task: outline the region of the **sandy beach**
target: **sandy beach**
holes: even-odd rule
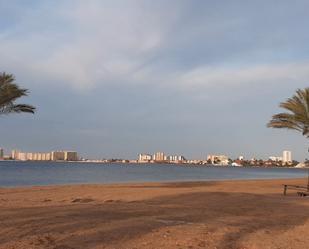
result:
[[[126,184],[99,185],[48,186],[40,187],[18,188],[0,188],[0,248],[15,249],[20,248],[31,249],[46,248],[50,249],[97,248],[131,249],[148,248],[173,248],[182,249],[209,248],[226,249],[230,248],[255,249],[279,248],[284,249],[309,248],[309,197],[302,198],[297,196],[295,191],[289,191],[287,196],[282,196],[283,184],[296,184],[303,185],[307,182],[304,178],[291,180],[262,180],[207,182]]]

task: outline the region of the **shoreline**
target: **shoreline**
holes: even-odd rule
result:
[[[284,181],[282,180],[295,181],[300,180],[307,181],[307,177],[295,177],[291,178],[288,177],[284,178],[253,178],[245,179],[241,178],[235,179],[214,179],[198,180],[194,180],[168,181],[170,180],[164,181],[135,181],[107,183],[86,183],[88,182],[82,183],[66,183],[62,184],[30,185],[5,186],[0,186],[0,190],[11,189],[29,189],[34,188],[57,187],[62,187],[83,186],[100,186],[104,187],[113,186],[117,186],[122,185],[120,186],[141,185],[148,185],[155,184],[153,185],[168,184],[187,184],[204,183],[229,182],[244,182],[249,181],[247,182],[256,181]]]
[[[256,165],[251,165],[233,166],[229,164],[230,165],[210,164],[202,164],[186,163],[182,163],[160,162],[145,162],[141,163],[135,162],[117,162],[85,161],[52,161],[48,160],[46,161],[40,160],[42,161],[34,160],[0,160],[0,165],[2,161],[3,162],[7,162],[28,163],[61,163],[68,164],[72,163],[89,164],[102,164],[106,165],[110,164],[111,165],[115,164],[120,165],[130,165],[147,166],[160,165],[177,166],[181,166],[208,167],[219,167],[226,168],[224,167],[243,168],[280,168],[293,169],[291,168],[300,169],[309,169],[309,167],[305,167],[285,166],[272,166],[262,165],[264,166]]]

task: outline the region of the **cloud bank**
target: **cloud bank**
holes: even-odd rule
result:
[[[305,1],[291,6],[286,2],[281,4],[280,9],[284,12],[274,11],[278,6],[262,2],[256,5],[245,5],[237,10],[229,4],[223,5],[200,2],[172,1],[168,3],[161,1],[154,3],[150,1],[93,1],[44,1],[27,5],[2,2],[2,19],[7,19],[10,15],[7,10],[18,14],[12,22],[8,21],[0,35],[1,68],[8,69],[12,67],[29,74],[67,84],[74,88],[81,89],[94,87],[101,84],[150,84],[179,84],[183,86],[200,85],[210,86],[220,84],[230,85],[239,84],[251,84],[255,82],[282,81],[293,77],[302,80],[308,77],[308,58],[298,57],[296,64],[294,57],[303,50],[297,46],[309,35],[304,34],[300,24],[286,17],[285,8],[290,7],[288,15],[292,16],[302,11]],[[273,21],[264,26],[265,22],[262,17],[271,18],[267,14],[272,14]],[[256,8],[265,8],[261,16],[257,16]],[[287,25],[292,27],[286,33]],[[291,32],[295,37],[288,37]]]

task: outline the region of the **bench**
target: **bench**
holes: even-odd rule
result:
[[[298,192],[301,193],[305,193],[309,191],[308,187],[296,185],[288,185],[284,184],[283,187],[284,185],[283,195],[286,195],[287,191],[287,189],[300,190],[302,190]],[[309,193],[308,194],[309,196]]]
[[[309,192],[305,191],[307,192],[297,192],[297,195],[301,197],[304,197],[309,196]]]

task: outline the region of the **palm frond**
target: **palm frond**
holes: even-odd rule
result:
[[[9,84],[14,82],[15,80],[14,76],[12,74],[8,74],[4,72],[3,72],[1,73],[0,74],[0,87],[4,84]]]
[[[309,88],[303,89],[305,90],[298,89],[295,94],[295,95],[280,104],[280,107],[285,109],[289,112],[285,113],[280,113],[272,116],[272,118],[266,126],[273,128],[282,128],[296,130],[300,132],[305,136],[309,137]]]
[[[18,113],[24,112],[29,113],[35,114],[35,107],[31,106],[32,105],[23,104],[19,104],[13,105],[15,104],[10,104],[4,107],[5,108],[0,109],[0,114]]]
[[[6,84],[1,87],[0,88],[0,106],[4,105],[9,102],[13,102],[17,99],[23,96],[27,96],[28,89],[21,89],[15,84]]]
[[[15,101],[21,97],[29,95],[28,94],[28,90],[26,89],[21,88],[16,84],[14,83],[15,79],[13,75],[11,74],[7,74],[3,72],[4,73],[0,73],[0,114],[18,113],[23,112],[30,113],[34,113],[35,109],[33,106],[25,104],[16,104]]]
[[[273,128],[283,128],[292,129],[300,131],[302,131],[303,127],[295,120],[293,115],[288,113],[280,113],[273,116],[271,120],[267,125],[268,127]]]

